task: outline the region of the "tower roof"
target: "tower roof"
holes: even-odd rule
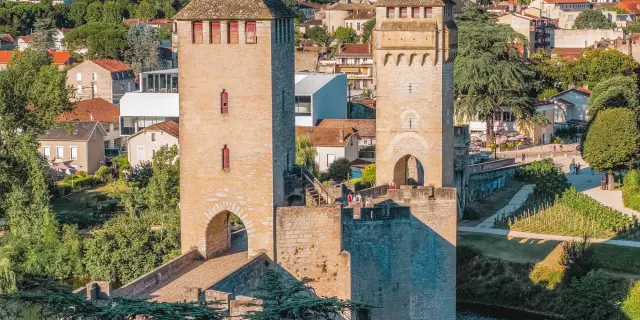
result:
[[[444,6],[448,4],[453,5],[455,4],[453,0],[377,0],[374,5],[377,7],[423,7],[421,6],[428,7],[435,7]]]
[[[243,20],[248,19],[253,19],[260,20],[278,18],[290,18],[295,17],[294,12],[290,9],[280,0],[191,0],[188,5],[177,13],[173,18],[177,20],[214,20],[239,19]]]

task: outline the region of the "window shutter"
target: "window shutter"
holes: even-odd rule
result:
[[[256,23],[255,21],[251,21],[246,23],[245,35],[246,37],[246,43],[256,43]]]
[[[221,113],[225,114],[228,113],[228,93],[223,88],[223,91],[221,93]]]
[[[203,25],[201,21],[197,22],[193,22],[193,43],[203,43]]]
[[[239,42],[238,22],[229,22],[228,25],[228,43],[233,44],[238,44]]]
[[[425,10],[425,17],[428,18],[432,18],[433,16],[432,12],[433,12],[431,7],[426,7]]]
[[[412,10],[412,17],[415,18],[419,18],[420,10],[420,8],[418,7],[413,7]]]
[[[226,144],[223,148],[222,151],[222,168],[224,169],[228,169],[230,168],[229,155],[229,149]]]
[[[220,22],[211,22],[211,37],[210,42],[214,44],[220,44],[221,42],[221,35]]]

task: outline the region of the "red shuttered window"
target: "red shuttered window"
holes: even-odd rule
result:
[[[221,113],[225,114],[228,113],[228,93],[223,88],[223,91],[221,93]]]
[[[193,43],[203,43],[203,23],[200,21],[195,21],[197,22],[193,22],[193,31],[192,29],[193,35],[192,33],[193,39]]]
[[[429,7],[426,7],[425,10],[425,18],[433,18],[433,8]]]
[[[226,144],[223,148],[222,151],[222,168],[223,170],[231,168],[230,167],[230,154],[229,149]]]
[[[387,8],[387,18],[395,18],[395,8]]]
[[[228,25],[228,43],[231,44],[238,44],[239,42],[239,37],[238,22],[229,22]]]
[[[245,31],[246,43],[256,43],[257,41],[256,28],[256,23],[255,21],[251,21],[246,23]]]
[[[400,18],[407,18],[408,16],[408,8],[406,7],[401,7],[400,10]]]
[[[220,22],[211,22],[210,27],[211,32],[210,43],[215,44],[220,44],[221,42],[221,33]]]
[[[413,7],[412,10],[412,18],[419,18],[420,12],[420,8],[418,7]]]

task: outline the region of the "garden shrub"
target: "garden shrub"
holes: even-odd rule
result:
[[[617,318],[619,311],[615,298],[613,294],[616,290],[615,286],[619,284],[601,270],[595,270],[590,272],[585,276],[580,279],[575,280],[568,289],[562,291],[561,296],[562,303],[560,306],[563,314],[570,319],[592,320],[613,319]]]
[[[622,189],[623,197],[624,206],[640,212],[640,170],[631,170],[624,178],[624,185]]]
[[[637,274],[640,274],[640,252],[640,248],[622,246],[600,243],[594,243],[590,246],[593,248],[596,267],[604,268],[615,271]]]
[[[630,288],[629,293],[626,299],[622,304],[621,308],[624,314],[630,319],[640,319],[640,281],[638,281]]]
[[[550,265],[546,264],[538,263],[530,273],[530,278],[533,283],[541,285],[550,290],[555,289],[562,281],[565,272],[563,267],[559,265]]]
[[[546,197],[550,198],[561,193],[570,186],[563,172],[562,172],[557,168],[552,159],[543,159],[545,160],[535,161],[528,165],[520,167],[516,172],[516,178],[528,183],[532,183],[536,185],[534,191],[537,196],[542,198]]]
[[[80,175],[81,172],[77,172],[80,174],[74,175],[66,175],[63,180],[59,185],[65,187],[70,187],[74,191],[82,189],[90,186],[94,186],[96,183],[96,179],[92,176],[84,174]]]
[[[584,276],[589,272],[594,269],[595,265],[593,254],[593,250],[586,236],[580,241],[571,241],[563,243],[563,251],[559,261],[565,270],[563,282],[564,281],[566,285],[575,279],[578,279]]]

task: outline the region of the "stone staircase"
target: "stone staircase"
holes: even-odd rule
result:
[[[327,205],[328,204],[326,200],[322,197],[318,191],[314,186],[312,183],[307,182],[306,184],[305,182],[305,194],[307,199],[307,203],[311,204],[315,206]]]
[[[302,180],[304,185],[307,204],[315,206],[330,205],[336,202],[336,196],[331,192],[311,173],[303,166],[295,166],[293,169],[298,172]]]

